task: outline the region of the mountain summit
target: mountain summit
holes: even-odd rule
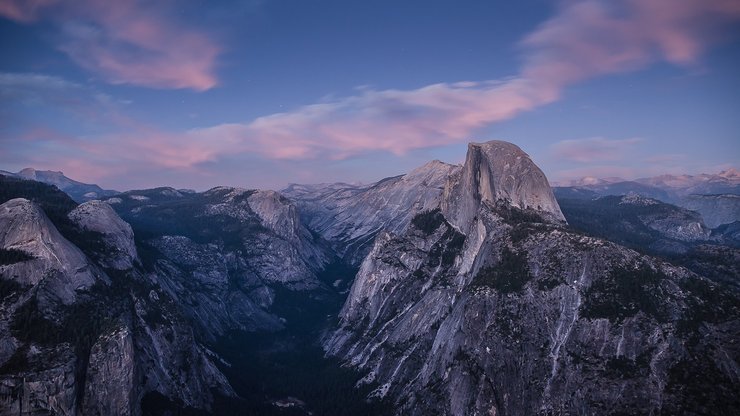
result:
[[[469,143],[465,164],[459,176],[451,179],[445,192],[447,196],[443,199],[442,210],[451,223],[463,230],[469,225],[482,204],[496,205],[502,202],[520,209],[537,211],[547,220],[564,222],[565,220],[544,174],[534,163],[528,154],[512,143],[501,141],[490,141],[483,143]]]

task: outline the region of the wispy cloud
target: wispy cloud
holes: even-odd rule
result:
[[[740,19],[740,3],[733,0],[626,0],[611,1],[590,0],[565,1],[559,13],[544,23],[521,42],[525,50],[525,64],[521,74],[525,77],[539,79],[557,89],[594,76],[635,70],[660,60],[682,65],[693,64],[712,41],[718,38],[726,24]]]
[[[258,118],[251,122],[221,125],[189,132],[191,139],[210,142],[224,140],[237,144],[245,151],[256,152],[266,157],[278,159],[299,159],[320,157],[334,159],[340,159],[371,151],[386,151],[396,154],[402,154],[413,149],[443,145],[466,137],[472,130],[493,122],[508,119],[521,112],[552,101],[553,97],[528,80],[519,79],[501,82],[437,84],[411,91],[386,90],[378,91],[366,89],[359,95],[324,103],[305,106],[293,111]]]
[[[380,151],[401,154],[417,149],[464,142],[478,129],[559,100],[566,87],[593,77],[636,70],[661,61],[687,66],[696,63],[705,49],[722,34],[728,23],[740,20],[740,2],[733,0],[668,0],[564,1],[556,13],[521,41],[522,66],[519,72],[510,78],[492,81],[433,84],[416,90],[376,90],[365,88],[354,95],[305,106],[248,121],[216,125],[183,132],[166,132],[124,120],[120,132],[83,141],[81,151],[101,166],[127,166],[131,169],[168,169],[198,171],[214,165],[220,160],[248,154],[275,160],[341,159]],[[109,80],[161,87],[207,89],[217,83],[212,69],[219,49],[200,33],[180,29],[159,14],[146,14],[136,1],[77,0],[74,7],[41,0],[25,2],[1,0],[0,13],[22,22],[56,18],[46,15],[59,6],[62,12],[65,31],[60,47],[82,65],[105,75]],[[555,151],[576,161],[598,160],[607,162],[637,143],[637,139],[612,140],[600,138],[563,142]],[[617,167],[604,166],[618,174]],[[83,3],[90,11],[81,11]]]
[[[634,147],[642,141],[642,138],[615,139],[609,139],[601,137],[565,140],[556,143],[551,146],[551,151],[554,157],[574,162],[587,163],[595,163],[609,161],[617,161],[623,159],[627,153],[634,149]]]
[[[233,123],[209,127],[188,133],[189,139],[212,142],[226,140],[244,151],[256,152],[274,159],[297,159],[323,157],[339,159],[370,151],[386,151],[399,154],[415,149],[450,144],[465,140],[481,127],[512,118],[521,113],[557,101],[567,86],[592,77],[640,69],[654,62],[663,61],[684,65],[695,63],[711,41],[716,40],[725,24],[740,19],[740,2],[729,0],[641,0],[607,1],[565,1],[558,12],[521,41],[523,64],[519,74],[505,80],[432,85],[408,91],[363,89],[360,94],[323,103],[305,106],[286,113],[275,114],[244,123]]]
[[[165,3],[154,3],[135,0],[79,0],[69,1],[47,0],[1,0],[0,5],[0,16],[27,24],[46,21],[55,23],[59,32],[57,48],[65,53],[77,64],[112,83],[129,84],[158,88],[188,88],[201,91],[214,87],[218,82],[215,73],[216,59],[221,49],[207,36],[201,32],[178,25],[169,17],[174,11],[166,9]]]

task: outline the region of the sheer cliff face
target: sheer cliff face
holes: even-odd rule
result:
[[[465,164],[459,176],[453,177],[447,185],[441,207],[443,212],[452,224],[461,229],[471,224],[481,204],[493,206],[501,202],[519,209],[538,211],[550,221],[565,221],[545,175],[520,148],[513,144],[501,141],[492,141],[484,143],[469,143]]]
[[[365,381],[377,383],[376,395],[391,399],[402,414],[503,415],[635,412],[706,413],[708,403],[721,403],[719,412],[735,412],[740,406],[733,392],[740,380],[737,370],[740,351],[734,340],[740,336],[740,302],[736,293],[723,291],[706,279],[612,243],[572,232],[562,223],[562,215],[540,170],[515,146],[500,142],[472,144],[460,177],[450,179],[440,209],[417,215],[403,233],[381,233],[362,265],[340,316],[340,328],[323,342],[328,352],[369,373]],[[703,383],[714,385],[709,392]]]

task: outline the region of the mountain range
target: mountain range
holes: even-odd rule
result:
[[[699,212],[707,225],[713,228],[740,220],[740,172],[732,168],[716,174],[682,175],[663,175],[633,180],[626,180],[619,178],[611,178],[599,179],[591,177],[587,177],[564,183],[559,183],[555,185],[556,194],[563,197],[579,197],[592,198],[596,196],[621,195],[632,193],[652,198]]]
[[[88,184],[76,181],[65,176],[62,172],[56,171],[43,171],[32,168],[26,168],[14,173],[0,170],[1,175],[36,181],[52,185],[69,195],[72,199],[78,202],[100,199],[117,194],[119,192],[112,190],[105,190],[94,184]]]
[[[734,168],[729,168],[716,174],[680,175],[667,174],[651,177],[628,180],[617,177],[602,178],[586,177],[569,181],[553,183],[557,187],[580,187],[596,189],[607,189],[614,186],[629,186],[630,183],[643,185],[648,187],[657,188],[670,193],[674,193],[678,195],[736,193],[740,192],[740,172]]]
[[[221,187],[199,192],[162,188],[114,192],[73,181],[60,174],[28,170],[0,176],[0,414],[122,414],[404,415],[657,414],[734,414],[739,412],[740,360],[740,230],[736,211],[717,208],[738,194],[738,174],[663,177],[635,181],[589,180],[551,188],[544,174],[521,148],[508,142],[471,143],[463,166],[432,161],[406,174],[367,185],[345,184],[291,185],[280,192]],[[722,218],[682,207],[692,199],[724,213]]]

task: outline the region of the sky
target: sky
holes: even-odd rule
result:
[[[219,185],[279,190],[289,183],[370,182],[407,172],[433,159],[462,164],[468,143],[502,139],[517,144],[532,157],[553,183],[586,176],[635,178],[667,173],[714,173],[740,164],[740,0],[538,0],[514,1],[453,0],[240,0],[215,2],[194,0],[0,0],[0,169],[14,172],[26,167],[64,172],[70,178],[119,190],[166,186],[202,190]]]

